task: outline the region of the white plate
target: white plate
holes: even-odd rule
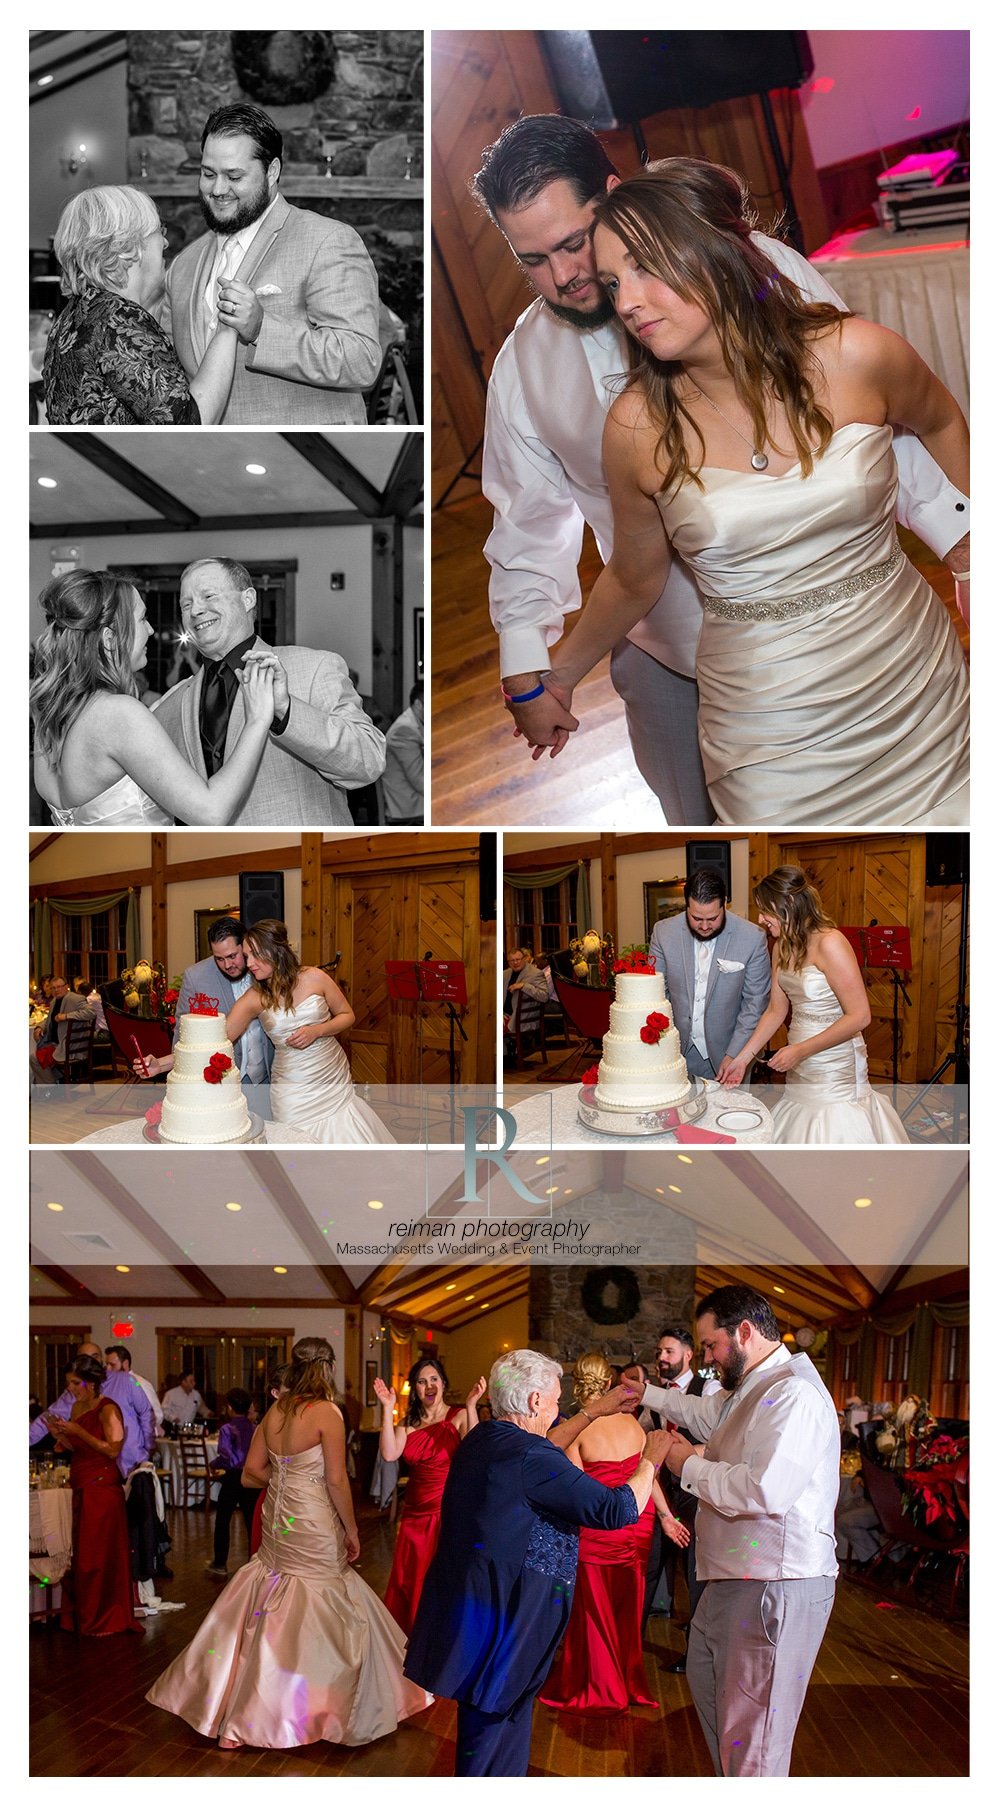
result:
[[[714,1127],[728,1133],[748,1132],[760,1127],[764,1121],[762,1113],[744,1109],[732,1109],[716,1116]]]

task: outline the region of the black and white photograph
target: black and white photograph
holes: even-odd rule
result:
[[[423,605],[422,434],[360,433],[36,434],[31,435],[31,705],[33,748],[32,824],[59,826],[420,824],[423,820],[423,690],[415,616]]]
[[[238,426],[416,422],[422,418],[422,273],[423,33],[415,31],[35,31],[29,47],[31,330],[30,420],[37,423],[113,426],[223,423]]]

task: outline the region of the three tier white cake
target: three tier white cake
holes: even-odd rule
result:
[[[231,1043],[225,1036],[225,1019],[217,1015],[190,1013],[181,1016],[179,1034],[174,1045],[174,1066],[168,1075],[159,1128],[160,1141],[178,1144],[214,1144],[247,1141],[252,1133],[252,1123]],[[206,1079],[206,1069],[221,1074],[217,1081]]]
[[[615,1002],[611,1005],[609,1030],[604,1038],[595,1096],[596,1104],[607,1110],[633,1111],[655,1109],[676,1104],[688,1095],[690,1083],[662,974],[623,972],[616,975]],[[641,1031],[652,1014],[669,1020],[666,1028],[651,1027],[659,1031],[657,1040],[644,1040]]]

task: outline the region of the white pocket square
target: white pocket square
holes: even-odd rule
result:
[[[718,964],[720,971],[732,973],[745,971],[745,963],[737,961],[726,959],[719,957]]]
[[[257,296],[280,295],[283,291],[277,285],[271,284],[265,284],[255,289],[254,292]]]

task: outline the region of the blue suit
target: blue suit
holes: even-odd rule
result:
[[[406,1656],[404,1672],[423,1687],[460,1704],[456,1775],[524,1775],[527,1767],[533,1705],[569,1619],[575,1582],[579,1525],[612,1530],[636,1522],[639,1512],[630,1486],[608,1489],[576,1468],[559,1448],[507,1421],[490,1421],[475,1427],[463,1441],[452,1462],[444,1491],[438,1548],[426,1578]]]

